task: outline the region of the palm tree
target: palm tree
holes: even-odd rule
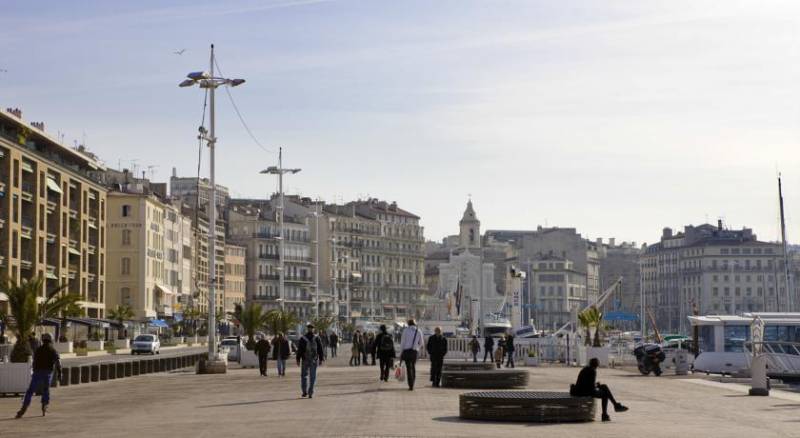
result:
[[[586,335],[585,344],[597,347],[601,347],[600,336],[603,315],[596,306],[593,305],[578,314],[580,325],[586,329]],[[593,340],[591,334],[591,329],[595,329]]]
[[[239,312],[238,319],[244,331],[248,338],[245,345],[248,350],[253,350],[255,346],[255,341],[253,338],[257,330],[267,325],[268,321],[267,314],[264,313],[261,305],[256,303],[248,303],[245,307],[237,306],[238,314]]]
[[[118,305],[114,308],[108,312],[108,317],[113,320],[117,321],[120,327],[118,334],[118,339],[125,339],[124,329],[124,321],[129,320],[135,317],[135,313],[131,307],[127,305]]]
[[[13,321],[9,326],[17,338],[10,356],[11,362],[27,362],[32,353],[27,339],[33,332],[36,326],[45,318],[57,318],[61,313],[77,303],[81,297],[77,294],[60,294],[68,285],[62,285],[48,292],[42,302],[38,302],[39,293],[43,290],[44,280],[41,275],[32,279],[24,279],[19,283],[12,279],[6,279],[2,284],[1,289],[8,297],[10,315]]]
[[[316,317],[311,319],[311,322],[315,327],[320,334],[325,333],[329,330],[330,326],[334,323],[335,319],[333,316],[327,315],[329,316],[322,316]]]
[[[196,333],[196,326],[195,324],[200,315],[200,311],[195,307],[189,307],[184,310],[183,315],[184,319],[183,321],[184,325],[184,329],[189,336],[194,336]]]
[[[287,312],[283,310],[276,309],[269,311],[266,315],[266,325],[274,335],[280,332],[285,334],[292,328],[296,326],[300,321],[296,314],[292,312]]]

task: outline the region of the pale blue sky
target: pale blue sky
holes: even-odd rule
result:
[[[0,23],[0,75],[0,105],[22,107],[28,121],[44,120],[50,132],[64,131],[68,142],[86,136],[88,146],[113,167],[138,159],[138,166],[157,165],[155,180],[165,180],[174,165],[182,176],[195,174],[202,92],[176,87],[186,72],[207,68],[208,45],[215,42],[224,74],[247,78],[247,84],[231,91],[257,138],[270,149],[284,145],[286,164],[304,169],[286,181],[290,191],[331,201],[369,195],[395,201],[422,217],[427,237],[437,239],[455,232],[469,192],[484,228],[534,228],[538,225],[574,226],[586,236],[654,242],[663,228],[724,218],[731,226],[751,226],[764,240],[778,238],[775,169],[784,171],[791,241],[800,239],[795,217],[800,210],[800,3],[791,1],[365,1],[28,1],[2,0]],[[275,189],[275,182],[257,173],[277,158],[255,146],[239,123],[223,91],[218,96],[218,180],[239,196],[262,196]],[[171,52],[187,48],[181,57]]]

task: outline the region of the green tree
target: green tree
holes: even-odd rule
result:
[[[107,313],[109,318],[116,321],[120,326],[118,333],[118,339],[125,339],[124,329],[124,321],[132,319],[135,315],[135,313],[131,307],[127,305],[118,305]]]
[[[2,291],[7,295],[11,319],[10,328],[17,338],[10,356],[11,362],[27,362],[32,353],[27,339],[33,332],[36,326],[45,318],[58,318],[61,313],[80,301],[80,296],[76,294],[62,294],[61,292],[66,289],[67,285],[62,285],[45,294],[44,300],[40,302],[37,299],[44,288],[44,280],[42,276],[31,279],[24,279],[19,283],[11,279],[6,279],[2,284]]]
[[[601,345],[600,335],[603,315],[596,306],[591,306],[578,314],[578,317],[580,324],[586,331],[585,345],[591,345],[595,347],[600,347]],[[595,330],[593,340],[591,334],[591,329]]]
[[[241,326],[248,338],[245,345],[248,350],[253,350],[255,346],[255,342],[254,338],[255,332],[264,327],[268,324],[267,314],[264,313],[261,305],[256,303],[249,303],[242,307],[237,305],[239,313],[238,316],[238,321],[240,322]]]
[[[314,325],[318,333],[324,333],[328,331],[335,321],[335,317],[329,315],[327,316],[320,316],[312,318],[310,322]]]
[[[184,330],[188,336],[193,336],[197,333],[196,327],[196,323],[200,316],[200,311],[195,307],[187,307],[183,313],[183,321]]]
[[[266,325],[274,335],[280,332],[287,334],[289,330],[295,327],[300,321],[296,314],[292,312],[288,312],[278,309],[269,311],[266,315]]]

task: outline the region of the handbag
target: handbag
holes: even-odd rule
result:
[[[404,382],[406,377],[405,372],[405,368],[402,364],[396,368],[395,371],[395,377],[398,382]]]
[[[412,340],[412,348],[403,350],[401,353],[401,360],[405,361],[410,360],[416,360],[416,355],[417,351],[414,348],[416,338],[419,332],[418,328],[417,330],[416,328],[414,336]]]

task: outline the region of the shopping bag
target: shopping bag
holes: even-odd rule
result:
[[[398,382],[404,382],[406,377],[405,368],[402,364],[395,369],[395,377]]]

